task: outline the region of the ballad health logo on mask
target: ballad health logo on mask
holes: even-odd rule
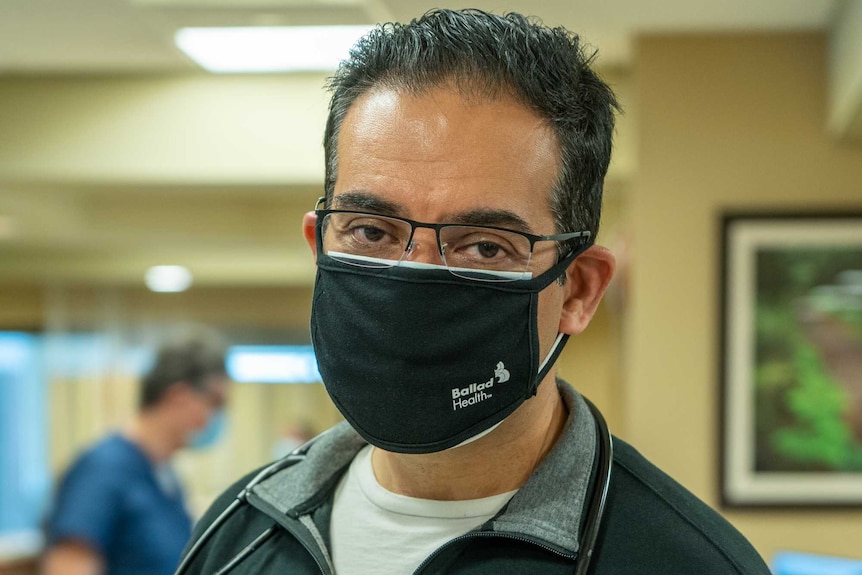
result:
[[[493,375],[488,381],[481,383],[474,383],[465,388],[452,388],[453,410],[464,408],[493,397],[489,390],[497,383],[503,383],[509,380],[510,374],[502,362],[498,362]]]

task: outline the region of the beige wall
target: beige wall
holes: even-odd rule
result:
[[[290,183],[318,184],[323,178],[322,147],[319,143],[326,112],[325,76],[321,74],[271,75],[165,75],[153,76],[9,77],[0,82],[0,180],[24,183],[141,183],[279,185]]]
[[[634,246],[624,399],[624,436],[645,454],[709,503],[717,506],[717,422],[719,403],[717,375],[719,272],[719,216],[724,209],[835,207],[862,209],[862,149],[839,144],[826,135],[827,51],[825,38],[815,35],[755,35],[706,37],[650,37],[639,41],[635,84],[640,117],[639,170],[632,184],[631,224]],[[745,533],[767,559],[779,548],[858,556],[862,539],[862,511],[726,511],[726,516]]]

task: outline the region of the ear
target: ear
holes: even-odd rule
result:
[[[313,212],[307,212],[303,217],[302,225],[303,231],[303,235],[311,250],[316,263],[317,257],[317,248],[315,234],[315,230],[317,215]]]
[[[182,411],[186,409],[193,390],[185,381],[178,381],[169,385],[163,392],[159,402],[160,405],[167,406]]]
[[[169,407],[170,411],[177,415],[179,421],[190,423],[197,427],[202,427],[205,422],[204,413],[200,408],[200,392],[185,381],[179,381],[172,384],[167,388],[163,398],[164,404]]]
[[[615,269],[615,258],[608,248],[594,245],[578,256],[566,272],[566,283],[563,287],[565,295],[560,321],[559,332],[573,335],[581,333],[587,326],[591,320],[612,277]]]

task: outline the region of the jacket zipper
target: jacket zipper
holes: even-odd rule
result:
[[[554,547],[548,545],[540,540],[525,536],[491,531],[472,531],[460,536],[453,538],[437,549],[422,562],[413,573],[413,575],[420,575],[425,568],[448,548],[460,542],[468,539],[483,538],[501,538],[528,543],[561,557],[572,560],[577,559],[578,553],[566,552]]]
[[[307,537],[302,537],[294,530],[282,524],[282,527],[298,540],[312,557],[317,565],[321,575],[332,575],[328,568],[321,560],[315,552],[318,546],[315,540],[313,544],[307,541]]]
[[[249,499],[249,503],[258,510],[277,522],[280,526],[297,540],[312,557],[317,565],[321,575],[333,575],[324,558],[323,559],[319,556],[327,552],[319,547],[319,545],[313,534],[310,531],[301,521],[296,518],[278,513],[273,513],[262,507],[268,507],[270,506],[258,497],[253,494],[248,499],[254,498],[257,504],[252,503]]]

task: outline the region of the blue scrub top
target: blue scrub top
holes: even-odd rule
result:
[[[173,487],[159,481],[153,464],[138,446],[120,435],[116,434],[107,437],[88,449],[74,462],[61,481],[47,524],[48,545],[67,540],[85,541],[104,557],[107,575],[171,575],[177,567],[181,553],[191,534],[191,520],[187,512],[179,482],[173,480]]]

